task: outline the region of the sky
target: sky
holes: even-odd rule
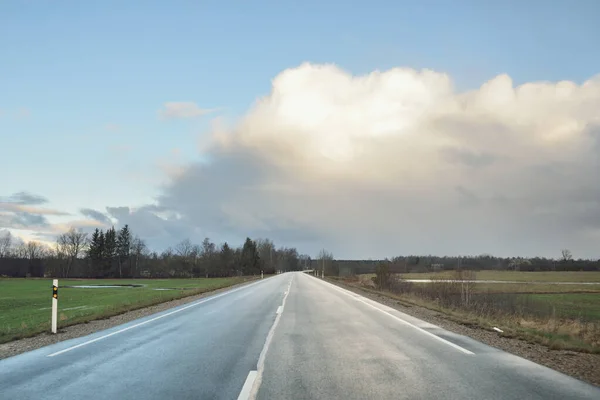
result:
[[[49,243],[71,227],[87,231],[126,224],[158,252],[183,240],[240,243],[247,237],[265,237],[313,256],[323,247],[339,258],[381,258],[404,254],[535,256],[559,257],[562,248],[570,249],[575,257],[600,258],[600,55],[598,51],[600,4],[596,1],[337,1],[79,1],[12,0],[0,2],[0,176],[0,228],[24,239]]]

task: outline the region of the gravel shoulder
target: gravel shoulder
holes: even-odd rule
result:
[[[95,320],[85,323],[70,326],[59,329],[57,334],[46,333],[5,343],[0,345],[0,359],[6,358],[30,351],[62,341],[84,336],[147,316],[181,305],[188,303],[242,286],[251,283],[254,279],[245,282],[195,295],[182,298],[127,312],[107,318]]]
[[[452,332],[470,337],[488,345],[527,359],[583,381],[600,386],[600,355],[560,350],[552,350],[545,346],[525,341],[520,339],[504,337],[493,331],[471,326],[467,326],[450,319],[450,317],[439,312],[415,305],[406,305],[382,294],[375,294],[352,285],[348,285],[335,280],[327,280],[329,282],[407,314],[438,326]]]

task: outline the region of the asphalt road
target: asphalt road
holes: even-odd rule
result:
[[[485,345],[466,337],[454,334],[312,277],[299,273],[286,273],[87,336],[59,343],[0,361],[0,399],[232,399],[254,397],[261,399],[594,399],[600,399],[600,389],[536,364]]]

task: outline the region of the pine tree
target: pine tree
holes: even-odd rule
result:
[[[99,238],[100,234],[100,231],[97,227],[94,232],[92,234],[87,252],[87,256],[92,260],[93,260],[97,257],[98,249]]]
[[[104,264],[103,273],[103,277],[113,277],[116,275],[113,270],[113,262],[115,258],[117,249],[117,243],[116,232],[113,226],[112,228],[107,230],[104,236],[104,243],[102,257]]]
[[[232,276],[236,274],[234,266],[234,260],[235,254],[226,241],[222,246],[219,256],[219,264],[220,274],[223,276]]]
[[[96,268],[96,261],[98,256],[99,250],[99,241],[100,231],[97,227],[92,235],[87,252],[87,254],[90,264],[90,268],[91,276],[96,276],[95,266]]]
[[[247,238],[243,246],[241,254],[240,261],[242,272],[246,275],[250,275],[259,274],[261,269],[261,261],[257,250],[256,243],[249,238]]]
[[[131,249],[132,236],[129,229],[128,225],[124,225],[119,231],[116,244],[116,253],[118,264],[118,268],[119,278],[123,278],[123,265],[129,257]],[[130,276],[131,268],[129,270],[125,275]]]
[[[90,260],[91,268],[91,276],[99,277],[103,277],[103,265],[104,241],[105,243],[103,230],[96,229],[93,233],[87,253]]]

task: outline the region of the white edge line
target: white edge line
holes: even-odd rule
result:
[[[387,315],[402,323],[411,327],[452,347],[466,354],[470,355],[474,355],[475,353],[447,340],[436,335],[426,330],[403,319],[387,311],[367,302],[364,297],[360,295],[339,287],[331,283],[320,280],[317,280],[323,283],[331,286],[342,293],[343,293],[366,305]]]
[[[267,352],[282,314],[280,312],[276,317],[274,322],[269,332],[265,341],[265,344],[260,354],[257,365],[257,374],[251,391],[248,399],[255,399],[261,384],[262,380],[262,376],[264,368],[264,364]],[[294,275],[293,274],[289,284],[287,292],[284,297],[282,303],[281,307],[282,311],[286,301],[289,294]]]
[[[237,399],[240,400],[245,400],[249,399],[252,388],[257,376],[257,371],[249,371],[248,375],[240,393]]]
[[[146,324],[180,312],[190,308],[221,297],[255,285],[265,281],[264,279],[257,282],[246,285],[199,301],[167,313],[128,327],[111,333],[76,345],[48,355],[46,357],[53,357],[70,351],[83,346],[99,341],[112,336]]]
[[[276,312],[277,314],[281,314],[283,311],[283,306],[279,306]]]

